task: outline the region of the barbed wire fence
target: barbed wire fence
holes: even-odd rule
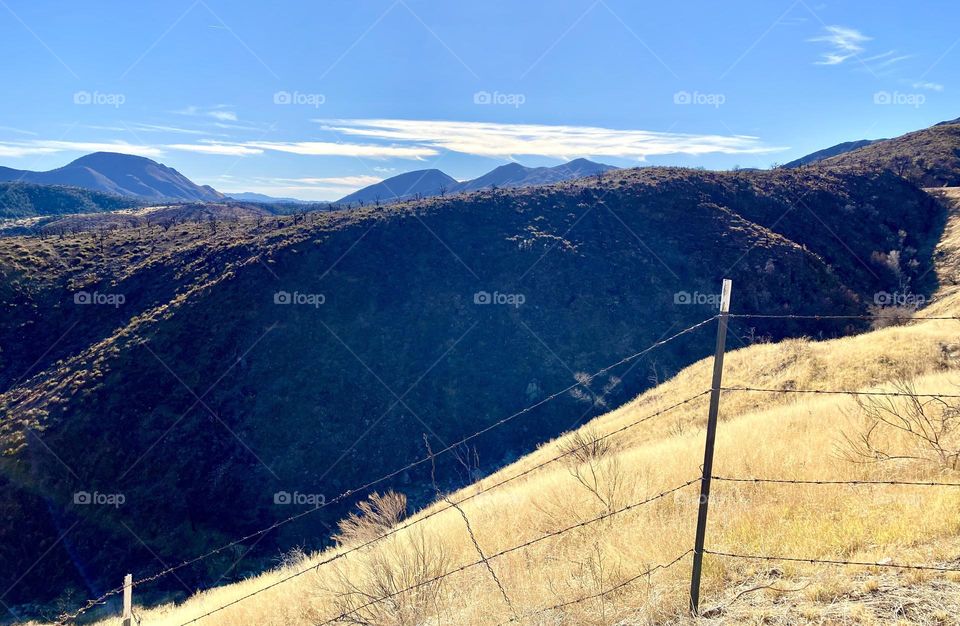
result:
[[[714,315],[674,333],[589,375],[581,376],[574,383],[555,392],[448,445],[442,449],[431,452],[416,460],[363,484],[345,491],[333,498],[324,500],[315,506],[280,520],[268,526],[216,547],[199,555],[149,575],[133,580],[132,585],[136,587],[159,580],[182,569],[209,559],[231,548],[260,537],[280,527],[308,516],[332,505],[348,501],[353,497],[391,480],[412,469],[430,463],[445,455],[454,453],[467,443],[485,435],[580,387],[588,385],[592,380],[621,366],[639,359],[655,350],[708,325],[718,317]],[[451,505],[435,510],[420,517],[413,523],[419,523],[470,499],[526,476],[543,467],[567,457],[589,446],[593,442],[587,442],[508,478],[501,480],[470,495]],[[88,601],[75,611],[61,615],[56,623],[65,624],[74,621],[95,607],[103,605],[107,600],[124,592],[125,586],[121,585],[107,591]],[[633,421],[624,426],[602,436],[597,440],[604,440],[685,405],[709,393],[708,389]],[[412,523],[402,525],[382,535],[322,561],[321,565],[340,559],[349,554],[408,528]]]
[[[483,481],[460,491],[467,492],[456,500],[446,496],[422,512],[371,538],[337,550],[332,554],[185,621],[178,626],[189,626],[320,568],[383,541],[454,508],[469,523],[461,504],[521,479],[610,438],[709,396],[702,474],[639,500],[486,555],[475,543],[480,558],[366,601],[317,623],[321,626],[337,623],[362,623],[358,613],[473,568],[483,566],[507,599],[503,584],[493,571],[490,562],[562,535],[655,503],[699,483],[697,530],[693,547],[662,563],[653,565],[601,591],[533,610],[518,612],[508,598],[513,617],[496,625],[503,626],[613,594],[658,572],[672,568],[691,555],[690,611],[693,616],[701,615],[699,598],[703,556],[731,559],[788,562],[835,566],[876,567],[946,573],[960,572],[960,566],[865,561],[739,552],[706,547],[706,534],[712,481],[761,485],[834,486],[900,486],[946,488],[960,488],[960,483],[931,481],[885,480],[803,479],[715,475],[712,470],[720,398],[723,393],[746,392],[776,394],[844,395],[858,397],[960,399],[960,394],[830,389],[803,389],[722,385],[726,330],[730,319],[859,320],[881,319],[883,315],[775,314],[730,314],[731,282],[724,280],[719,313],[705,319],[589,375],[578,378],[576,382],[435,452],[429,450],[427,455],[340,495],[192,558],[110,590],[90,600],[74,612],[61,615],[57,624],[76,622],[82,615],[128,589],[158,580],[339,502],[344,502],[421,465],[455,451],[463,445],[509,423],[620,366],[633,361],[673,341],[717,321],[718,325],[712,387],[631,421],[614,430],[564,448],[561,453],[484,486]],[[909,320],[960,320],[960,316],[913,316]]]

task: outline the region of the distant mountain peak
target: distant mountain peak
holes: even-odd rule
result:
[[[108,163],[128,162],[145,163],[161,165],[155,161],[146,157],[124,153],[111,152],[107,151],[98,151],[79,157],[67,165],[83,165],[87,166]]]
[[[584,158],[580,158],[552,167],[528,167],[514,161],[498,166],[480,177],[460,182],[437,169],[420,170],[404,173],[369,186],[342,198],[338,202],[349,204],[357,202],[389,202],[412,197],[418,194],[426,197],[440,195],[440,188],[444,187],[448,193],[468,192],[494,188],[522,187],[555,183],[617,169],[613,166],[594,162]]]
[[[791,168],[814,164],[836,156],[850,152],[883,140],[865,140],[860,140],[844,142],[827,148],[816,151],[793,161],[787,163],[782,167]]]
[[[442,189],[451,190],[458,184],[456,180],[440,170],[433,168],[408,172],[380,181],[341,198],[338,202],[349,204],[353,203],[390,202],[410,198],[419,194],[423,196],[431,196],[440,195]]]
[[[114,152],[101,151],[82,156],[62,167],[44,172],[0,168],[0,182],[17,180],[42,185],[64,185],[124,196],[156,200],[221,201],[224,196],[211,187],[198,185],[174,169],[146,157]]]

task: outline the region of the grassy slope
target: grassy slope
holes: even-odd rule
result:
[[[804,487],[716,483],[707,548],[770,554],[957,565],[960,495],[951,490],[905,487]],[[726,607],[710,623],[950,623],[959,609],[960,578],[877,568],[854,568],[740,561],[706,557],[704,607]],[[513,605],[525,611],[602,591],[657,563],[664,563],[691,548],[696,510],[695,486],[656,503],[491,561]],[[729,393],[723,398],[716,461],[716,474],[800,478],[960,480],[959,476],[916,464],[853,465],[836,452],[844,434],[859,428],[854,404],[848,398]],[[779,344],[755,345],[728,353],[724,385],[782,386],[860,389],[881,388],[899,375],[914,378],[919,392],[956,392],[960,376],[960,329],[955,321],[924,321],[823,343],[793,339]],[[314,623],[335,615],[346,580],[371,593],[385,571],[402,577],[401,586],[417,579],[413,562],[419,555],[427,570],[447,571],[478,558],[460,515],[451,509],[378,544],[202,620],[205,625]],[[615,508],[696,477],[701,459],[706,397],[614,437],[616,454],[598,467],[598,495]],[[570,466],[556,463],[462,505],[486,555],[598,514],[607,506],[573,477]],[[586,624],[684,622],[690,557],[671,568],[639,581],[614,594],[532,618],[527,623]],[[511,618],[512,612],[485,568],[474,567],[449,577],[430,598],[402,596],[369,619],[376,624],[454,623],[491,624]],[[586,427],[601,435],[707,388],[711,364],[708,358]],[[145,623],[174,626],[293,572],[287,568],[198,595],[180,605],[143,611]],[[929,312],[959,314],[960,302],[951,285],[960,248],[960,217],[954,212],[938,251],[942,296]],[[455,500],[558,454],[568,434],[457,495]],[[331,555],[311,555],[297,569]],[[764,585],[773,586],[736,597],[739,593]]]

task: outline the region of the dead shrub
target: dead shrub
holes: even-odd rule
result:
[[[333,607],[337,613],[336,622],[368,626],[420,626],[427,623],[442,623],[440,601],[444,574],[448,572],[449,562],[442,543],[435,537],[429,539],[421,528],[392,541],[378,550],[371,552],[358,564],[341,566],[335,569],[333,587],[326,589],[334,596]]]
[[[407,497],[400,493],[389,491],[382,495],[374,492],[365,500],[357,504],[358,513],[351,513],[338,523],[339,532],[333,536],[334,541],[340,546],[353,543],[362,543],[370,541],[382,535],[398,524],[406,516],[407,504]]]
[[[843,433],[844,455],[850,462],[873,463],[891,461],[916,461],[933,462],[941,469],[960,470],[960,406],[943,398],[918,395],[913,382],[900,378],[892,386],[900,396],[857,396],[856,401],[862,423],[858,433],[851,434]]]
[[[609,456],[614,450],[613,443],[610,438],[601,438],[593,428],[587,427],[571,433],[559,447],[560,452],[569,464],[579,465],[594,461],[599,461]]]

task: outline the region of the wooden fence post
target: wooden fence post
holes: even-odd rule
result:
[[[123,600],[122,626],[134,626],[133,622],[132,605],[132,591],[133,585],[132,578],[132,574],[127,574],[124,579]]]
[[[699,606],[700,584],[712,471],[722,376],[726,335],[728,323],[732,282],[728,279],[723,279],[714,362],[704,455],[697,525],[690,590],[690,609],[694,616],[699,616]]]

